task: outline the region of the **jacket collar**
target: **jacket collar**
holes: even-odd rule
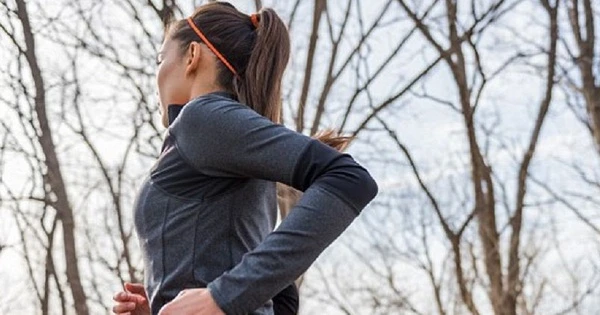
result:
[[[181,111],[183,109],[184,105],[178,104],[169,104],[167,108],[168,119],[168,123],[170,126],[177,117]]]
[[[169,104],[167,107],[168,120],[168,124],[171,125],[180,113],[183,108],[186,104]],[[232,99],[237,101],[237,98],[232,94],[227,92],[221,91],[216,91],[218,92],[213,92],[202,96],[215,95],[220,96]]]

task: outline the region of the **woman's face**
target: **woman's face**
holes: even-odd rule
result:
[[[162,123],[166,128],[168,125],[168,115],[167,106],[171,104],[184,104],[188,102],[190,93],[191,80],[185,76],[186,64],[184,55],[181,51],[178,41],[167,38],[163,43],[158,56],[157,83],[159,103],[159,110],[161,114]]]

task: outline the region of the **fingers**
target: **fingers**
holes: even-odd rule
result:
[[[139,283],[133,283],[125,282],[124,285],[125,288],[128,292],[141,295],[141,296],[146,297],[146,293],[144,285]]]
[[[145,289],[143,284],[139,283],[135,283],[125,282],[124,285],[127,290],[134,293],[140,293],[145,292]]]
[[[131,315],[131,312],[135,311],[139,304],[147,303],[146,293],[143,285],[136,283],[130,283],[126,282],[124,285],[125,291],[118,292],[113,296],[113,300],[117,302],[112,309],[115,314],[124,315]]]
[[[123,303],[118,303],[114,305],[112,309],[113,313],[117,314],[121,314],[123,315],[126,313],[134,311],[136,308],[136,303],[132,302],[121,302]]]
[[[127,292],[119,292],[113,296],[113,300],[117,302],[127,302],[142,303],[146,301],[145,297],[138,294],[131,293]]]

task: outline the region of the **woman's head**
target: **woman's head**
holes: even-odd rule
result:
[[[257,13],[254,20],[250,16],[240,12],[231,5],[224,2],[216,2],[200,6],[189,19],[185,19],[175,22],[168,27],[159,58],[161,59],[157,76],[157,80],[160,100],[163,111],[163,124],[166,124],[166,106],[177,103],[184,104],[198,91],[204,92],[218,90],[227,91],[237,96],[240,101],[274,122],[279,122],[281,109],[281,81],[289,58],[290,48],[289,34],[284,23],[272,9],[264,9]]]

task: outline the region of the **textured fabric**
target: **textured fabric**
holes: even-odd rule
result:
[[[221,190],[229,188],[225,185],[217,185],[213,180],[209,180],[200,174],[182,159],[177,155],[170,155],[162,162],[170,166],[161,167],[161,172],[167,172],[174,176],[156,176],[162,180],[155,183],[166,190],[178,195],[192,197],[204,191],[207,195],[218,194]],[[298,313],[299,309],[299,293],[296,284],[292,283],[274,296],[272,300],[274,315],[294,315]],[[171,104],[167,107],[168,113],[168,122],[170,126],[178,116],[184,105],[178,104]],[[171,144],[166,140],[163,145],[163,149]],[[232,95],[223,94],[221,95],[233,98]],[[180,178],[174,182],[171,177]],[[172,136],[168,140],[173,140]],[[315,164],[319,164],[315,160]]]
[[[348,154],[341,153],[318,141],[274,123],[223,93],[212,93],[194,99],[184,106],[169,126],[160,157],[144,181],[135,203],[135,224],[145,264],[145,283],[153,315],[184,288],[207,287],[220,307],[228,314],[273,314],[272,298],[287,287],[306,270],[323,250],[340,235],[377,193],[378,187],[367,171]],[[288,216],[273,232],[277,213],[276,181],[306,192]]]

